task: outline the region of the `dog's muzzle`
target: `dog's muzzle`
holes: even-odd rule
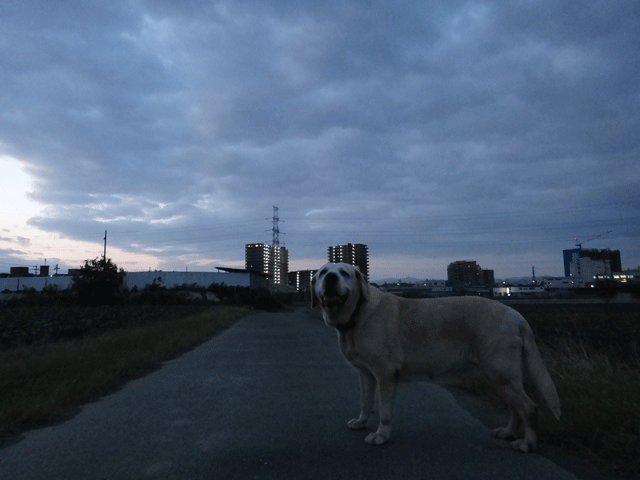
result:
[[[347,301],[349,297],[349,292],[348,294],[331,296],[324,295],[321,297],[322,307],[329,310],[334,311],[338,310],[344,306]]]

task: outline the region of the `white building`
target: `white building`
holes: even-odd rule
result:
[[[141,289],[153,285],[169,288],[178,287],[184,285],[193,285],[206,288],[213,284],[236,287],[269,288],[268,276],[240,269],[220,268],[218,272],[166,272],[160,271],[128,272],[124,273],[123,287],[130,290],[134,288]],[[70,288],[73,282],[73,276],[55,276],[51,277],[16,277],[0,278],[0,292],[7,290],[13,292],[32,289],[40,291],[49,286],[56,286],[60,289]]]
[[[552,277],[544,277],[540,279],[540,284],[549,290],[560,289],[570,289],[585,288],[585,283],[584,279],[580,278],[558,277],[560,278]]]
[[[14,277],[0,278],[0,292],[7,291],[15,292],[25,290],[35,289],[37,291],[41,291],[49,287],[53,287],[62,290],[70,287],[73,281],[73,277],[69,276],[35,277]]]
[[[582,256],[578,253],[574,253],[569,266],[571,278],[580,278],[588,282],[592,281],[597,278],[611,278],[611,264],[609,260],[605,259],[599,259],[595,260],[586,256]]]
[[[171,288],[178,287],[182,285],[196,285],[199,287],[208,287],[212,284],[243,287],[250,287],[251,284],[249,272],[177,272],[149,271],[147,272],[127,272],[124,276],[124,281],[123,286],[130,290],[134,288],[141,289],[151,285],[157,285],[162,287]]]
[[[640,281],[640,267],[633,270],[626,270],[621,272],[613,273],[613,279],[620,283],[625,283],[636,282]]]
[[[497,287],[493,288],[493,298],[518,297],[530,297],[543,296],[546,292],[544,286],[538,285],[518,285],[514,286],[508,285]]]

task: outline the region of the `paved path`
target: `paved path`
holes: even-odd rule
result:
[[[256,313],[245,318],[228,331],[144,377],[130,382],[121,390],[83,408],[79,414],[61,424],[28,432],[20,442],[0,450],[0,479],[5,480],[141,479],[146,478],[177,479],[355,479],[570,479],[575,477],[539,455],[514,452],[504,442],[490,438],[488,429],[458,405],[450,394],[435,385],[416,383],[402,385],[397,403],[396,429],[390,443],[376,448],[363,444],[366,433],[347,430],[346,422],[358,412],[357,378],[338,352],[336,334],[318,321],[299,313]]]

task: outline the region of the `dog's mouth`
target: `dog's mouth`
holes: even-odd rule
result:
[[[322,307],[328,310],[336,311],[343,307],[349,297],[349,293],[344,295],[326,296],[326,295],[322,297]]]

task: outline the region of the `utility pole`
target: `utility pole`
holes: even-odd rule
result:
[[[103,269],[107,270],[106,269],[106,257],[107,239],[107,230],[105,230],[104,242],[104,246],[103,263]]]

